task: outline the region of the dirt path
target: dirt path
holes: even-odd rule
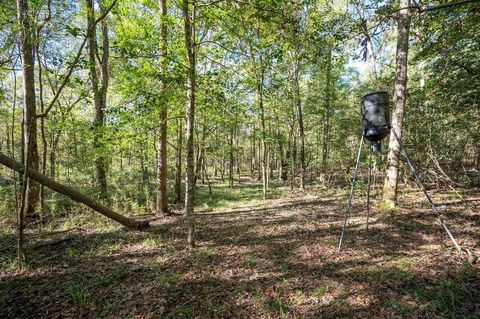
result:
[[[344,194],[327,197],[295,193],[278,200],[272,200],[264,205],[237,208],[233,210],[204,212],[197,215],[199,248],[194,251],[185,250],[183,218],[175,217],[154,221],[151,230],[144,232],[127,232],[120,229],[110,232],[90,232],[74,231],[43,239],[34,256],[34,262],[28,270],[4,269],[0,271],[0,318],[9,318],[283,318],[480,318],[480,278],[478,264],[468,265],[465,256],[458,256],[438,223],[418,193],[404,194],[404,207],[393,213],[382,213],[373,209],[370,229],[367,234],[364,223],[364,202],[356,199],[344,250],[339,254],[335,253],[345,199]],[[448,194],[437,193],[434,198],[442,201],[448,222],[462,245],[473,248],[480,246],[479,199],[473,197],[464,202],[450,199]],[[7,245],[0,249],[1,258],[14,253],[7,248],[9,239],[5,238]]]

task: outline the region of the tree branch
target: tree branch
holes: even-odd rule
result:
[[[118,0],[114,0],[111,4],[94,22],[91,30],[87,30],[87,32],[68,71],[61,84],[48,106],[43,113],[37,115],[37,118],[41,118],[46,117],[58,99],[62,91],[68,82],[82,54],[83,49],[87,41],[90,32],[95,32],[95,26],[106,17]]]

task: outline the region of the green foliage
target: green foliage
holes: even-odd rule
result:
[[[161,284],[166,286],[169,287],[175,287],[178,283],[181,278],[180,279],[180,274],[173,272],[166,272],[166,273],[159,275],[155,280]]]
[[[313,290],[312,295],[318,298],[322,298],[327,292],[329,287],[326,285],[324,286],[318,287]]]
[[[193,251],[193,255],[192,257],[195,262],[196,263],[201,264],[205,263],[210,262],[212,261],[215,255],[215,250],[209,247],[201,247]]]
[[[74,280],[67,283],[66,284],[66,289],[65,287],[66,292],[74,304],[75,305],[79,307],[84,307],[86,304],[89,297],[89,292],[82,282],[78,280]]]

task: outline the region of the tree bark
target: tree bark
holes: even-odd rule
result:
[[[193,34],[194,24],[191,19],[188,0],[182,0],[182,6],[184,18],[185,46],[188,63],[187,90],[186,115],[186,183],[185,206],[185,214],[187,218],[188,228],[188,233],[187,240],[189,247],[194,248],[195,246],[195,231],[194,208],[195,177],[194,174],[194,125],[195,100],[196,80],[196,70],[195,51]],[[193,8],[195,5],[195,0],[193,0]]]
[[[296,139],[295,130],[296,117],[294,108],[292,107],[291,113],[290,136],[290,147],[289,151],[290,163],[290,184],[291,190],[293,190],[295,185],[296,168],[297,148],[297,143]]]
[[[234,176],[233,177],[234,167],[234,130],[233,126],[230,127],[229,146],[229,187],[232,188],[233,188]]]
[[[106,101],[106,96],[108,83],[108,30],[104,37],[103,48],[107,50],[102,54],[104,55],[100,64],[102,82],[100,84],[96,64],[97,44],[94,11],[94,0],[86,0],[87,8],[87,36],[89,63],[89,72],[94,99],[94,116],[93,120],[94,138],[93,144],[94,152],[95,177],[100,197],[107,200],[106,162],[102,145],[104,121],[104,109]]]
[[[168,16],[167,9],[167,0],[159,0],[159,4],[161,17],[160,22],[160,45],[161,59],[160,63],[162,76],[163,78],[161,82],[161,98],[159,128],[159,132],[157,152],[157,193],[156,206],[157,214],[164,215],[169,215],[167,193],[167,116],[168,96],[166,93],[166,85],[165,81],[168,71],[168,45],[167,22],[166,20]]]
[[[255,138],[252,134],[251,139],[251,149],[250,153],[251,157],[250,162],[250,173],[252,181],[254,179],[255,169],[255,156],[256,158],[255,149]]]
[[[29,162],[25,163],[27,167],[38,170],[39,164],[39,158],[37,142],[36,106],[35,99],[34,53],[33,30],[33,25],[30,17],[27,0],[17,0],[17,6],[18,22],[20,30],[21,42],[21,48],[20,46],[22,60],[23,82],[24,103],[23,124],[23,159]],[[26,184],[26,192],[25,197],[26,201],[24,214],[30,216],[34,215],[39,199],[39,188],[36,182],[27,178]]]
[[[263,199],[265,200],[269,188],[268,181],[268,167],[267,169],[268,153],[266,140],[267,138],[266,134],[265,115],[264,102],[263,97],[264,75],[264,67],[262,61],[260,61],[260,73],[257,79],[257,95],[260,113],[261,129],[261,135],[262,139],[261,143],[262,147],[262,159],[261,163],[262,189]]]
[[[72,188],[57,182],[43,175],[36,170],[30,168],[27,171],[28,177],[68,197],[89,207],[103,215],[118,222],[119,223],[129,228],[139,229],[140,228],[148,227],[148,222],[142,221],[136,221],[119,214],[113,211],[107,207],[95,201]],[[20,163],[0,153],[0,163],[22,174],[25,174],[24,166]]]
[[[325,100],[325,104],[323,118],[323,134],[322,157],[322,173],[324,176],[328,169],[328,156],[329,146],[328,148],[329,142],[329,126],[330,114],[331,92],[331,86],[332,56],[331,48],[327,55],[327,62],[326,79]]]
[[[181,187],[182,165],[182,150],[183,138],[182,131],[183,127],[181,119],[178,119],[177,136],[176,160],[175,173],[175,183],[174,187],[175,191],[175,203],[180,203],[182,202],[181,195]]]
[[[408,56],[408,47],[409,31],[411,18],[410,9],[399,10],[397,33],[396,73],[394,99],[394,105],[392,115],[392,127],[397,134],[399,139],[402,139],[402,130],[406,99],[407,74]],[[389,147],[387,161],[387,168],[383,191],[383,201],[386,206],[392,208],[396,205],[398,178],[398,171],[400,146],[394,134],[390,134]],[[400,0],[400,8],[405,8],[410,6],[410,0]]]
[[[305,178],[306,174],[305,155],[305,139],[303,119],[303,114],[302,110],[300,90],[299,77],[299,59],[297,51],[294,61],[294,79],[295,99],[295,103],[297,111],[299,135],[300,141],[300,150],[299,155],[301,170],[301,176],[300,187],[305,190]]]

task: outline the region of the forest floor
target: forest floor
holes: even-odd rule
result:
[[[279,188],[265,201],[260,201],[260,185],[244,184],[231,189],[214,185],[212,198],[207,196],[205,187],[201,185],[198,199],[201,203],[196,216],[198,249],[192,250],[185,249],[185,222],[182,216],[163,217],[141,216],[151,220],[152,227],[145,231],[129,231],[122,228],[76,229],[48,236],[27,235],[32,260],[26,268],[18,269],[13,261],[15,254],[14,236],[2,236],[0,249],[0,318],[11,318],[480,318],[480,268],[478,263],[469,264],[466,254],[458,254],[417,188],[402,188],[400,208],[387,212],[373,207],[368,233],[365,226],[365,199],[362,191],[354,200],[352,213],[343,251],[336,253],[346,199],[346,189],[330,190],[311,187],[304,191]],[[461,245],[472,249],[477,256],[480,245],[480,197],[478,192],[455,192],[445,190],[431,192]]]

